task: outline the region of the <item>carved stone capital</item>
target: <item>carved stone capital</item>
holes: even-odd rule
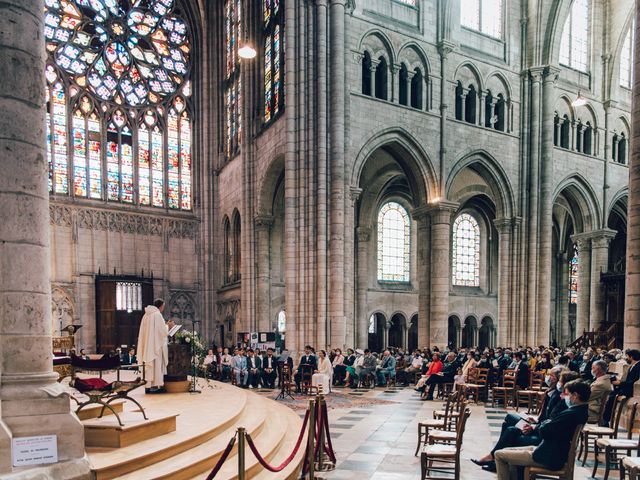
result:
[[[349,189],[349,197],[353,204],[359,199],[363,191],[363,189],[358,187],[352,186]]]
[[[270,228],[273,223],[274,219],[273,216],[269,215],[256,215],[254,218],[254,224],[256,229],[266,229]]]
[[[446,59],[449,54],[455,51],[457,46],[456,44],[446,40],[442,40],[437,46],[438,51],[439,55],[445,59]]]
[[[510,233],[513,226],[513,219],[509,218],[501,218],[499,219],[495,219],[493,222],[500,235],[506,234]]]
[[[371,228],[367,227],[357,227],[356,231],[357,233],[357,237],[359,242],[367,242],[370,240],[371,234]]]

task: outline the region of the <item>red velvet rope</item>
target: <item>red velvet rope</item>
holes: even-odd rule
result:
[[[278,467],[274,467],[267,463],[265,459],[259,453],[251,437],[247,432],[246,436],[247,442],[249,447],[262,466],[269,471],[274,472],[280,472],[289,465],[297,453],[301,444],[305,432],[309,417],[309,410],[307,410],[300,433],[293,451]]]
[[[230,440],[225,450],[222,455],[219,459],[217,463],[208,476],[206,480],[212,480],[216,476],[219,471],[231,452],[236,440],[236,434],[230,439]]]
[[[334,450],[332,446],[331,438],[329,428],[328,412],[326,403],[323,403],[323,414],[324,426],[326,434],[327,446],[325,446],[325,451],[328,455],[331,461],[335,464],[336,462],[336,458]]]

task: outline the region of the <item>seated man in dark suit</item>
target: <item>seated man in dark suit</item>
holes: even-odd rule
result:
[[[518,389],[527,389],[529,386],[529,366],[523,358],[522,352],[515,352],[514,357],[516,364],[515,371],[516,369],[516,385]]]
[[[257,388],[260,380],[261,360],[255,353],[253,349],[249,349],[247,359],[248,384],[249,388]]]
[[[490,453],[478,460],[470,460],[474,463],[490,471],[495,471],[495,465],[494,460],[496,452],[505,448],[538,445],[541,439],[536,428],[545,421],[554,417],[566,409],[566,404],[561,398],[562,386],[579,378],[578,374],[562,367],[554,367],[545,379],[548,386],[540,418],[530,417],[526,418],[527,424],[520,428],[516,426],[524,417],[515,413],[510,413],[505,416],[499,440]]]
[[[124,365],[137,365],[137,359],[135,354],[135,350],[134,348],[130,348],[126,354],[122,354],[121,359],[121,364]]]
[[[266,355],[262,360],[261,376],[262,378],[263,387],[273,389],[275,386],[275,382],[277,371],[277,362],[273,354],[273,349],[268,347]]]
[[[461,366],[457,360],[457,355],[454,351],[450,351],[446,357],[441,373],[429,376],[425,383],[425,389],[428,385],[428,392],[426,400],[433,400],[433,394],[437,384],[448,383],[453,383],[458,370]]]
[[[301,358],[297,369],[294,377],[296,385],[296,391],[300,393],[300,385],[302,380],[302,376],[303,372],[308,375],[309,381],[313,374],[317,369],[317,358],[312,353],[312,348],[308,344],[305,348],[305,354]]]
[[[634,349],[629,349],[625,351],[626,357],[626,361],[631,365],[624,381],[618,380],[613,381],[612,383],[616,392],[629,398],[634,396],[634,383],[640,379],[640,350]]]
[[[581,380],[574,380],[565,385],[562,396],[568,408],[554,417],[541,423],[536,429],[541,441],[538,446],[515,447],[506,448],[496,452],[495,460],[498,480],[518,479],[516,467],[536,466],[552,470],[557,470],[563,467],[567,461],[573,436],[577,428],[586,423],[588,416],[588,402],[591,391],[589,385]]]

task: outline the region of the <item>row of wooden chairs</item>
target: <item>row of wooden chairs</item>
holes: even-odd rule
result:
[[[433,414],[433,418],[418,422],[418,443],[416,451],[416,456],[422,445],[422,450],[420,458],[421,464],[421,480],[440,479],[442,474],[453,475],[453,480],[460,480],[460,459],[465,428],[471,412],[467,407],[467,402],[461,390],[448,395],[445,405],[443,410],[436,410]]]

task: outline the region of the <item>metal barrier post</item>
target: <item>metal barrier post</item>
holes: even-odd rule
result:
[[[315,444],[314,446],[315,434],[315,403],[313,399],[309,399],[309,413],[308,436],[308,444],[309,466],[309,480],[314,480]]]
[[[238,459],[238,480],[245,480],[245,433],[246,431],[244,427],[238,427],[238,445],[237,449]]]
[[[321,471],[323,470],[324,462],[324,423],[321,422],[319,428],[320,429],[319,436],[319,447],[318,466],[318,470]],[[318,393],[316,401],[318,406],[318,410],[320,418],[322,419],[324,401],[323,390],[323,386],[319,384],[318,389]]]

